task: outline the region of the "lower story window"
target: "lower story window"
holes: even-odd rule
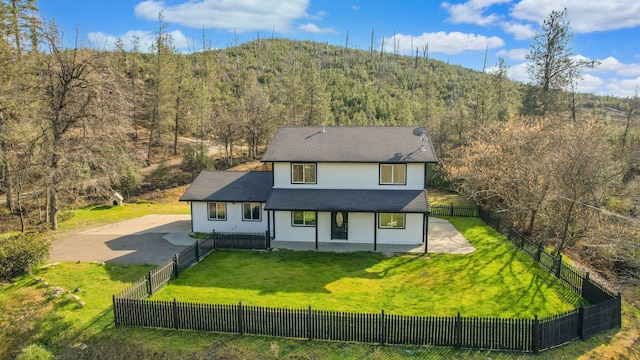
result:
[[[261,219],[261,208],[260,203],[243,203],[243,220],[246,221],[260,221]]]
[[[292,226],[316,226],[316,215],[315,211],[292,211]]]
[[[379,219],[378,226],[379,228],[383,228],[404,229],[405,227],[405,213],[379,213],[378,215]]]
[[[210,202],[209,204],[208,202],[209,214],[209,220],[226,220],[226,203],[222,202]]]

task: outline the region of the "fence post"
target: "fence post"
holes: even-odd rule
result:
[[[148,284],[148,294],[149,296],[153,295],[153,291],[152,278],[151,271],[149,271],[148,274],[147,278]]]
[[[585,294],[584,296],[585,291],[585,287],[590,280],[590,273],[586,271],[585,276],[582,281],[582,286],[580,296],[584,298]]]
[[[216,247],[216,242],[215,229],[212,229],[211,238],[213,245],[214,250]]]
[[[179,278],[179,255],[177,252],[174,256],[174,273],[176,278]]]
[[[385,318],[385,314],[383,308],[381,311],[381,317],[380,324],[381,328],[380,335],[380,344],[383,345],[385,344],[386,338],[386,333]]]
[[[534,318],[532,326],[532,350],[534,354],[538,354],[539,352],[539,338],[538,340],[539,334],[539,323],[538,316],[534,314]]]
[[[584,307],[584,303],[582,300],[578,309],[578,335],[581,340],[585,340],[584,333]]]
[[[621,329],[622,323],[622,296],[620,292],[618,292],[617,297],[617,313],[618,327],[620,327]]]
[[[176,298],[174,298],[173,303],[173,310],[174,324],[174,328],[176,329],[180,329],[180,324],[178,314],[178,307]]]
[[[238,332],[241,336],[244,332],[244,325],[243,321],[242,304],[240,300],[238,307],[237,317],[238,327]]]
[[[307,337],[309,341],[313,340],[313,334],[312,327],[313,329],[312,318],[312,309],[311,305],[308,306],[307,321]]]
[[[540,243],[538,244],[538,248],[537,250],[535,260],[536,258],[537,262],[540,262],[541,254],[543,250],[543,246],[542,243]]]
[[[112,303],[114,311],[114,323],[116,326],[119,325],[118,319],[120,318],[117,315],[116,307],[116,303],[115,294],[113,294],[112,297]]]
[[[562,256],[560,253],[558,256],[558,263],[556,271],[556,277],[560,278],[561,273],[562,261]]]
[[[521,234],[521,243],[520,247],[523,248],[524,248],[525,238],[524,234]]]
[[[461,315],[459,311],[457,314],[455,325],[454,339],[455,343],[455,347],[460,348],[461,348],[462,344],[462,328]]]
[[[454,215],[454,206],[452,203],[450,206],[450,216],[453,217]]]

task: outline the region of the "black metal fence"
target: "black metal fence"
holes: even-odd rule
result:
[[[267,250],[270,246],[270,236],[268,231],[261,233],[249,233],[251,232],[243,233],[219,232],[213,230],[209,238],[213,239],[215,248],[251,249],[262,249]]]
[[[474,205],[430,205],[430,212],[431,216],[437,216],[460,217],[479,217],[479,208]]]
[[[590,278],[588,273],[575,269],[516,231],[513,227],[492,214],[476,208],[477,215],[550,271],[590,304],[564,313],[543,318],[524,319],[465,317],[460,315],[447,317],[409,316],[380,313],[355,313],[315,310],[310,307],[306,309],[293,309],[236,305],[208,304],[145,300],[173,277],[178,277],[181,271],[198,261],[216,247],[230,246],[236,248],[243,246],[253,249],[269,247],[269,234],[248,234],[240,236],[214,232],[208,239],[198,241],[120,293],[113,296],[114,316],[116,325],[140,326],[277,336],[283,337],[388,344],[448,346],[477,349],[505,350],[537,353],[577,339],[585,339],[604,331],[621,327],[621,294],[615,295]],[[453,214],[471,214],[472,208],[457,211],[454,207]]]

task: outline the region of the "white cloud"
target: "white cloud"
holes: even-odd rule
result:
[[[212,0],[190,0],[174,5],[168,5],[165,1],[147,0],[136,5],[135,10],[136,16],[148,20],[158,20],[158,12],[162,11],[165,21],[169,23],[174,23],[193,28],[215,28],[231,31],[246,32],[260,30],[270,30],[275,29],[280,32],[290,31],[295,20],[308,17],[306,10],[309,5],[309,0],[236,0],[232,1]]]
[[[593,75],[585,74],[582,78],[578,80],[577,87],[578,92],[591,93],[597,93],[605,82],[602,78]]]
[[[527,68],[528,64],[529,63],[520,63],[509,68],[508,76],[513,80],[519,81],[525,83],[529,83],[530,79]]]
[[[511,60],[518,61],[522,61],[526,59],[526,55],[530,52],[528,49],[518,48],[519,49],[504,50],[504,49],[497,52],[497,55],[505,58]]]
[[[575,33],[586,33],[627,28],[632,28],[640,25],[640,1],[634,0],[521,0],[511,8],[510,15],[517,19],[531,21],[541,24],[552,10],[560,11],[567,7],[570,24]]]
[[[633,79],[626,79],[622,80],[616,79],[612,79],[607,83],[606,88],[608,89],[608,93],[618,96],[623,97],[630,97],[635,95],[636,90],[640,85],[640,77]]]
[[[139,52],[149,52],[156,39],[156,33],[148,31],[132,30],[120,36],[112,35],[101,32],[91,32],[87,35],[91,43],[97,48],[110,50],[115,48],[116,42],[121,39],[125,49],[132,50],[133,46],[133,42],[136,37],[139,41]],[[173,41],[175,48],[179,50],[189,50],[189,40],[180,30],[176,30],[169,33]]]
[[[640,76],[640,63],[628,64],[622,63],[614,57],[608,57],[600,61],[602,63],[591,71],[603,73],[612,72],[622,76]]]
[[[299,25],[297,29],[308,32],[315,33],[335,33],[335,29],[333,27],[327,28],[321,28],[316,25],[317,24],[308,23],[307,24],[303,24]]]
[[[504,46],[504,41],[498,37],[488,37],[469,33],[453,32],[449,33],[441,32],[427,33],[417,36],[398,34],[394,36],[384,38],[386,51],[392,51],[394,47],[394,39],[400,53],[410,53],[417,47],[429,46],[429,51],[442,53],[450,55],[459,54],[465,51],[483,51],[488,48],[492,49]]]
[[[522,40],[531,39],[535,35],[535,31],[530,24],[524,24],[509,22],[504,22],[501,26],[505,32],[513,35],[516,40]]]
[[[511,0],[471,0],[467,2],[458,4],[452,4],[445,2],[440,5],[449,12],[450,16],[449,21],[456,24],[465,23],[474,24],[483,26],[492,24],[497,22],[500,20],[500,16],[494,13],[485,16],[484,13],[486,9],[493,5],[511,2]]]
[[[355,6],[355,5],[351,7],[354,12],[359,10],[360,8],[359,6]]]

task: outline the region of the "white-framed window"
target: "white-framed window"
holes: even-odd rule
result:
[[[226,220],[226,203],[224,202],[209,202],[208,205],[209,212],[208,213],[208,219],[210,220],[214,220],[219,221]]]
[[[316,226],[316,211],[292,211],[292,226]]]
[[[250,203],[243,203],[243,221],[261,221],[261,204],[258,202],[254,202]]]
[[[406,185],[406,164],[380,164],[380,168],[379,173],[380,174],[379,181],[379,185]]]
[[[292,183],[299,184],[317,184],[316,175],[316,163],[291,163],[291,177]]]
[[[405,229],[405,213],[378,213],[378,227],[382,229]]]

